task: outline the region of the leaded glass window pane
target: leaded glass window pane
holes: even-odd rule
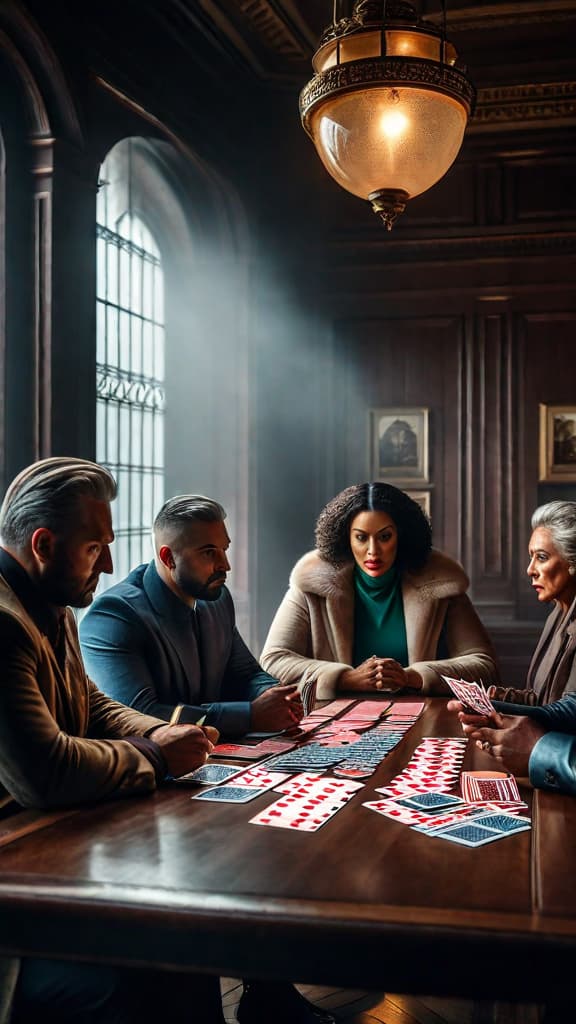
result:
[[[118,497],[114,505],[115,543],[113,547],[114,575],[101,577],[100,589],[104,589],[125,576],[133,567],[151,557],[150,529],[153,517],[164,500],[164,280],[160,252],[152,234],[143,220],[131,210],[130,161],[130,141],[115,147],[102,166],[97,211],[97,460],[109,468],[118,480]]]

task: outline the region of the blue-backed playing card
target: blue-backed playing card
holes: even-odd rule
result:
[[[259,789],[229,785],[223,785],[212,789],[208,789],[191,797],[192,800],[203,800],[217,802],[245,803],[254,799],[267,792],[267,789]]]
[[[506,837],[506,836],[529,830],[531,826],[529,820],[511,816],[494,814],[483,816],[467,824],[453,825],[427,834],[432,836],[445,839],[465,846],[474,847],[481,846]]]
[[[233,766],[213,764],[206,764],[195,770],[174,780],[175,781],[198,785],[209,785],[213,786],[226,781],[233,776],[244,770],[238,766]]]
[[[422,793],[396,800],[396,803],[400,806],[415,810],[435,810],[449,807],[463,803],[462,799],[454,795],[432,791],[428,791]]]

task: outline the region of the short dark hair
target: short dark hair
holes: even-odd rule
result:
[[[202,495],[186,494],[172,497],[165,502],[156,516],[154,522],[154,528],[159,528],[167,526],[180,526],[196,521],[225,521],[226,513],[222,505],[214,500]]]
[[[401,570],[416,570],[422,567],[430,554],[432,539],[430,522],[419,504],[398,488],[386,483],[376,482],[352,485],[341,492],[328,503],[318,517],[315,534],[317,548],[322,558],[337,568],[352,559],[352,554],[349,535],[351,523],[355,516],[364,511],[384,511],[392,518],[398,531],[398,547],[396,563]]]
[[[89,498],[110,503],[116,496],[116,481],[106,468],[90,461],[71,457],[53,457],[36,462],[22,471],[8,487],[0,511],[0,536],[6,545],[19,549],[25,546],[36,529],[44,526],[58,534],[68,530],[77,518],[82,499]]]
[[[155,518],[152,531],[155,549],[160,538],[174,547],[184,538],[191,525],[196,522],[223,522],[226,518],[226,512],[221,504],[203,495],[186,494],[173,497],[166,501]]]

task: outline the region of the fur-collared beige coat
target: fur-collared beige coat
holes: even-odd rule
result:
[[[261,658],[262,666],[283,683],[300,682],[305,675],[318,681],[318,699],[330,698],[337,691],[340,674],[352,666],[354,615],[353,561],[337,569],[313,551],[303,556],[292,571],[288,590],[271,625]],[[402,578],[402,594],[407,636],[409,667],[421,674],[424,694],[445,694],[448,690],[441,678],[441,674],[489,684],[498,681],[494,654],[489,638],[467,596],[468,579],[460,564],[438,551],[433,550],[424,568],[417,572],[405,573]],[[445,660],[436,660],[441,633],[448,656]]]

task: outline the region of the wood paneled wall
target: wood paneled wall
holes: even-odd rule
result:
[[[49,450],[94,455],[94,212],[98,164],[114,141],[133,134],[171,141],[191,173],[176,175],[195,247],[192,264],[174,244],[180,289],[171,303],[169,333],[179,339],[169,356],[168,489],[206,489],[229,505],[232,540],[239,549],[233,579],[243,626],[250,620],[250,642],[259,649],[297,557],[312,545],[314,522],[322,505],[345,485],[369,477],[368,409],[422,405],[430,410],[431,511],[436,544],[464,561],[474,600],[497,640],[506,682],[521,682],[542,616],[524,577],[530,513],[539,502],[558,496],[576,497],[576,486],[540,484],[538,474],[538,404],[576,404],[576,311],[575,66],[570,42],[576,11],[564,0],[543,11],[524,5],[459,3],[449,18],[481,93],[477,115],[454,167],[434,188],[414,201],[389,235],[366,205],[339,189],[326,174],[298,123],[297,95],[308,71],[287,65],[278,76],[279,50],[247,69],[236,32],[221,46],[222,26],[190,4],[129,4],[73,10],[63,0],[2,5],[1,119],[5,166],[0,230],[7,254],[6,311],[0,310],[1,473],[9,478],[23,463]],[[159,192],[149,202],[149,217],[160,211],[167,197]],[[187,11],[196,31],[180,32],[182,14]],[[296,5],[274,2],[274,13]]]
[[[538,606],[525,574],[531,511],[544,500],[576,497],[576,486],[539,484],[539,403],[576,405],[576,192],[573,188],[576,148],[564,130],[530,132],[517,126],[514,133],[471,134],[464,152],[443,182],[411,204],[390,235],[380,228],[360,201],[339,192],[327,177],[317,198],[318,253],[306,257],[304,276],[293,266],[300,304],[316,311],[307,338],[308,365],[305,381],[284,375],[284,388],[297,394],[314,389],[316,419],[305,446],[284,433],[284,450],[292,459],[296,450],[302,476],[315,479],[297,503],[276,509],[286,525],[284,550],[273,558],[274,580],[260,573],[262,638],[286,584],[291,563],[310,545],[312,524],[323,502],[348,484],[371,478],[368,414],[371,408],[424,406],[430,410],[430,476],[431,514],[435,544],[463,562],[471,580],[471,596],[495,639],[505,683],[522,685],[530,656],[547,610]],[[273,474],[269,436],[260,452],[262,475]],[[323,236],[320,221],[331,226]]]

